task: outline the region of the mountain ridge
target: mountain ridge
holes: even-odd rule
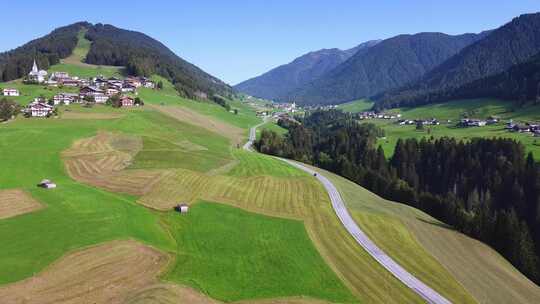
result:
[[[380,42],[380,40],[371,40],[349,49],[343,50],[336,48],[327,48],[309,52],[296,58],[290,62],[274,68],[269,71],[240,83],[234,86],[239,91],[258,97],[268,99],[275,99],[293,90],[298,87],[314,80],[318,78],[352,56],[359,51],[364,50]]]

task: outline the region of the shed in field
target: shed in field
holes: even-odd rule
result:
[[[174,207],[175,211],[182,213],[187,213],[189,209],[189,206],[187,204],[183,203],[181,204],[179,204]]]
[[[37,186],[42,188],[49,189],[56,188],[57,186],[56,184],[47,179],[45,179],[41,181]]]

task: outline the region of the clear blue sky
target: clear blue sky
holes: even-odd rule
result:
[[[56,27],[84,20],[94,23],[100,22],[143,32],[161,41],[183,58],[231,84],[256,76],[307,52],[323,48],[350,48],[366,40],[388,38],[398,34],[434,31],[456,34],[467,32],[476,32],[497,27],[509,21],[520,14],[540,11],[540,0],[516,0],[512,1],[466,0],[441,1],[427,0],[382,0],[374,1],[352,0],[274,0],[257,0],[137,1],[72,1],[26,1],[4,0],[0,36],[0,50],[8,50],[47,33]]]

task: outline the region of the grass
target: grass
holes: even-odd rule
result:
[[[386,252],[409,271],[447,297],[455,303],[472,302],[471,294],[476,301],[484,303],[529,303],[538,302],[540,298],[540,289],[525,277],[491,248],[456,231],[417,209],[401,204],[382,199],[359,186],[341,177],[329,173],[325,173],[337,187],[353,217],[363,230]]]
[[[278,134],[283,135],[287,133],[288,132],[287,129],[284,128],[280,126],[274,121],[268,121],[257,129],[257,138],[261,138],[260,137],[262,130],[267,130],[272,131]]]
[[[23,83],[19,80],[9,82],[5,83],[0,83],[0,90],[4,88],[14,88],[19,90],[20,96],[13,97],[9,96],[5,98],[13,100],[22,105],[26,105],[34,100],[34,98],[42,96],[46,97],[48,99],[61,92],[71,92],[73,93],[78,92],[78,88],[67,88],[47,87],[43,85],[27,84],[29,85]]]
[[[178,258],[179,262],[169,271],[165,278],[203,290],[213,298],[229,302],[245,299],[276,298],[303,295],[341,303],[355,301],[353,297],[334,274],[314,248],[301,222],[254,214],[235,208],[218,204],[202,202],[195,204],[187,215],[180,216],[172,211],[167,218],[168,223],[172,228],[180,254]]]
[[[441,126],[428,126],[423,130],[417,130],[414,125],[399,126],[394,121],[382,120],[371,120],[367,121],[382,127],[385,131],[386,138],[380,139],[379,142],[388,157],[393,155],[395,144],[399,138],[413,138],[420,139],[424,137],[441,137],[446,136],[466,140],[477,137],[501,137],[514,139],[523,143],[528,151],[532,152],[536,158],[540,158],[540,144],[535,137],[529,134],[522,134],[509,132],[504,129],[504,121],[512,119],[519,122],[540,121],[540,105],[529,105],[520,108],[513,106],[512,102],[492,99],[475,99],[471,100],[459,100],[445,103],[433,104],[412,108],[403,108],[391,110],[390,112],[400,112],[404,119],[425,119],[434,117],[441,121]],[[490,116],[498,116],[503,122],[498,124],[484,127],[468,128],[456,127],[456,124],[464,115],[474,118],[486,118]]]
[[[370,110],[373,105],[373,102],[369,100],[365,99],[362,99],[354,101],[338,105],[338,109],[340,109],[346,112],[355,113],[366,111]]]
[[[229,171],[227,175],[236,176],[241,176],[245,177],[267,175],[275,177],[296,177],[307,176],[308,174],[298,170],[293,167],[288,165],[281,161],[272,158],[272,157],[264,155],[260,155],[242,150],[238,149],[233,152],[233,156],[238,160],[238,164]]]

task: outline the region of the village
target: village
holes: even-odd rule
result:
[[[48,78],[48,72],[44,70],[40,70],[34,60],[33,67],[24,80],[24,84],[37,84],[44,85],[48,87],[67,88],[78,88],[78,93],[66,92],[60,92],[48,100],[44,97],[35,97],[22,111],[26,117],[50,117],[54,112],[56,106],[63,105],[69,105],[73,103],[98,104],[106,104],[110,102],[114,102],[113,106],[118,107],[126,107],[141,106],[145,104],[139,97],[132,97],[138,95],[137,89],[141,87],[155,89],[157,84],[145,77],[134,77],[130,76],[123,79],[112,77],[106,78],[102,76],[95,77],[88,79],[80,78],[61,71],[51,73]],[[21,96],[21,92],[17,89],[13,88],[4,88],[1,93],[7,97],[14,97]]]

